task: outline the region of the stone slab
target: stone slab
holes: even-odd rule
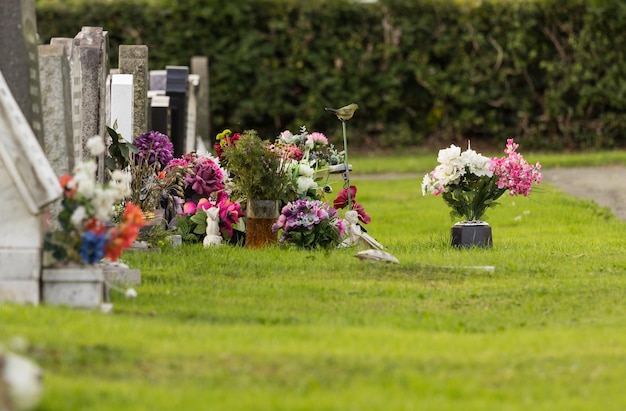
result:
[[[63,305],[80,308],[91,308],[98,307],[103,303],[104,295],[104,277],[102,268],[90,267],[86,268],[82,267],[74,268],[47,268],[42,271],[42,302],[49,305]]]
[[[20,304],[27,304],[38,305],[40,300],[40,295],[39,280],[8,280],[0,279],[0,302],[8,302]]]
[[[30,250],[22,249],[12,249],[0,248],[0,281],[16,280],[17,281],[27,281],[32,280],[39,281],[40,275],[40,269],[41,263],[40,250],[34,248]]]

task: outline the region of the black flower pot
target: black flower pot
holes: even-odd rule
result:
[[[488,223],[480,221],[467,221],[456,223],[451,229],[451,245],[458,248],[465,248],[478,247],[487,248],[492,247],[492,231],[490,226]]]

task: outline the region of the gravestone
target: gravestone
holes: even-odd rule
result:
[[[153,91],[148,94],[151,96],[150,100],[151,104],[150,115],[150,131],[158,131],[170,137],[172,131],[171,122],[170,97],[163,94],[157,94],[163,92],[157,91]]]
[[[71,112],[72,116],[73,151],[73,157],[75,161],[82,160],[82,136],[81,132],[82,126],[80,114],[81,110],[81,84],[80,65],[77,56],[78,47],[75,47],[73,38],[63,38],[55,37],[50,40],[50,45],[55,45],[59,44],[64,46],[65,52],[69,63],[70,71]]]
[[[39,66],[42,96],[43,138],[43,149],[53,169],[58,176],[72,172],[74,165],[74,144],[72,122],[71,103],[70,72],[69,62],[65,51],[65,47],[61,44],[43,45],[38,46],[39,58]]]
[[[188,153],[197,149],[198,134],[197,131],[197,101],[200,79],[200,75],[190,74],[188,77],[189,84],[187,98],[187,113],[186,136],[184,153]]]
[[[117,125],[116,131],[121,135],[124,140],[132,143],[134,134],[133,128],[134,124],[133,118],[134,116],[134,95],[133,74],[111,74],[110,99],[110,127]]]
[[[40,295],[39,289],[43,235],[43,211],[46,206],[60,197],[62,192],[59,182],[38,141],[12,94],[1,72],[0,74],[0,191],[2,198],[0,202],[0,300],[21,303],[39,304]]]
[[[171,123],[171,133],[169,136],[174,148],[174,156],[179,157],[185,154],[186,142],[187,104],[188,80],[189,67],[179,66],[166,66],[166,95],[170,97]]]
[[[151,91],[161,91],[165,92],[166,88],[166,70],[150,70],[149,75],[150,87],[149,87]]]
[[[196,116],[196,125],[197,135],[207,146],[211,147],[214,142],[210,132],[210,114],[209,105],[210,101],[209,92],[209,60],[207,56],[194,56],[191,60],[191,73],[199,76],[199,85],[197,90],[196,105],[197,103]]]
[[[81,158],[87,158],[91,155],[85,144],[91,137],[100,136],[105,142],[106,132],[106,78],[109,72],[108,61],[108,33],[100,27],[83,27],[74,39],[74,45],[77,49],[76,57],[80,68],[80,116],[81,120],[80,139],[82,143],[82,153]],[[98,165],[97,174],[98,181],[102,182],[104,177],[104,153],[96,161]]]
[[[148,47],[144,45],[119,45],[119,65],[120,73],[125,74],[132,74],[134,83],[134,110],[133,114],[134,122],[132,135],[124,136],[131,141],[136,137],[148,130],[148,101],[147,94],[149,86],[148,81]]]
[[[2,0],[0,11],[0,69],[9,85],[13,95],[40,143],[42,142],[42,130],[41,107],[39,84],[38,54],[37,50],[38,40],[34,0]]]

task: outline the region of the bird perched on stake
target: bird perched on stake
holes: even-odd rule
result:
[[[338,109],[329,108],[325,108],[325,110],[334,113],[337,117],[337,118],[343,122],[349,120],[353,117],[354,113],[359,107],[355,102],[346,106],[342,107]]]

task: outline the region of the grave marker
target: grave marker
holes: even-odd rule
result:
[[[186,130],[185,153],[197,150],[198,135],[197,130],[197,101],[200,79],[200,75],[190,74],[188,78],[189,84],[189,89],[187,101],[187,117]]]
[[[12,302],[38,304],[43,236],[43,208],[61,196],[62,192],[59,182],[38,141],[12,94],[1,72],[0,74],[0,192],[3,196],[0,205],[0,300],[7,300]]]
[[[108,61],[108,33],[100,27],[83,27],[74,40],[74,44],[78,49],[77,56],[80,67],[80,114],[81,122],[80,139],[82,143],[82,158],[87,158],[91,155],[85,144],[92,137],[100,135],[104,142],[106,134],[105,124],[106,120],[106,78],[109,72]],[[102,182],[104,177],[104,153],[97,161],[98,166],[97,175],[98,181]]]
[[[169,135],[174,147],[174,156],[179,157],[185,154],[186,142],[187,103],[188,81],[188,67],[180,66],[166,66],[166,95],[170,97],[171,123],[171,135]]]
[[[59,176],[72,172],[74,165],[74,147],[71,106],[70,67],[64,46],[60,44],[53,45],[42,45],[38,46],[40,76],[42,95],[43,132],[43,149],[55,172]]]
[[[147,94],[149,86],[148,81],[148,47],[144,45],[119,45],[119,65],[120,73],[125,74],[132,74],[134,83],[134,99],[133,128],[132,135],[124,136],[131,141],[136,137],[148,130],[148,99]]]
[[[17,103],[25,117],[31,126],[39,142],[42,142],[41,96],[39,89],[39,83],[38,54],[37,50],[38,40],[34,0],[3,0],[0,9],[0,57],[0,70],[3,74]]]
[[[134,114],[134,95],[133,74],[114,74],[111,76],[110,99],[110,122],[109,126],[113,128],[113,125],[117,124],[117,131],[122,137],[125,140],[132,143],[134,134],[133,128],[134,124],[133,118]]]
[[[199,76],[199,83],[197,91],[196,130],[197,137],[201,139],[208,147],[212,146],[213,141],[210,132],[209,88],[209,60],[207,56],[194,56],[191,60],[191,73]]]
[[[75,161],[82,160],[83,156],[82,147],[82,125],[80,113],[81,113],[81,91],[82,87],[80,66],[77,55],[78,48],[74,43],[74,38],[52,38],[49,44],[53,45],[60,44],[64,46],[70,69],[71,110],[72,118],[73,150],[73,156]]]

